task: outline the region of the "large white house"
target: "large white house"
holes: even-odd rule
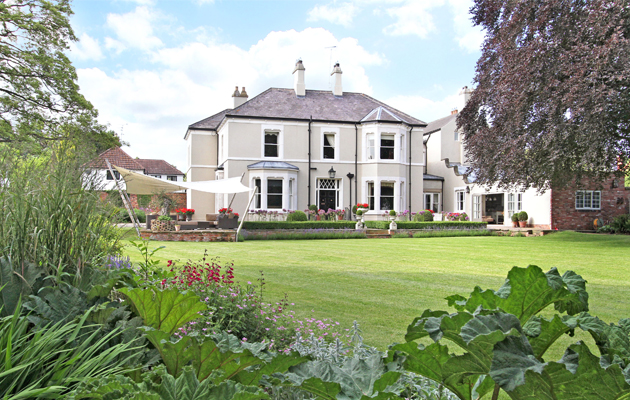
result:
[[[254,210],[303,210],[313,203],[320,209],[342,209],[360,202],[369,204],[368,218],[375,218],[387,210],[419,210],[423,208],[423,175],[424,165],[423,129],[427,124],[365,94],[343,92],[341,67],[337,63],[332,72],[335,82],[333,91],[306,90],[304,64],[298,60],[293,71],[294,88],[271,88],[250,99],[244,88],[233,93],[234,106],[190,125],[185,135],[188,146],[188,178],[191,182],[243,176],[243,183],[259,191],[250,208]],[[213,213],[230,203],[232,197],[191,191],[188,196],[188,206],[196,210],[195,217],[202,220],[206,213]],[[236,196],[232,206],[236,211],[246,209],[248,198]]]

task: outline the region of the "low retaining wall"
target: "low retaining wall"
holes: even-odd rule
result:
[[[149,230],[141,230],[140,235],[143,239],[147,239],[159,241],[171,241],[194,242],[227,242],[229,241],[234,242],[236,232],[233,230],[223,230],[214,229],[210,230],[177,231],[171,232],[153,232]]]

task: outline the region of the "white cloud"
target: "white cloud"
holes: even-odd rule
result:
[[[293,30],[271,33],[248,49],[211,40],[204,42],[192,42],[177,47],[155,49],[149,52],[153,66],[151,70],[119,71],[110,75],[97,68],[78,70],[79,82],[83,93],[101,113],[99,120],[118,131],[125,125],[123,140],[130,142],[134,156],[150,158],[163,158],[184,171],[186,167],[186,143],[182,139],[188,125],[232,106],[231,96],[235,85],[246,86],[250,98],[271,87],[293,87],[292,71],[297,58],[302,58],[306,69],[306,89],[329,89],[331,67],[328,46],[337,46],[339,58],[332,60],[341,62],[344,91],[371,93],[372,89],[364,67],[382,64],[386,61],[382,55],[366,51],[355,38],[337,39],[333,34],[322,28],[310,28],[299,32]]]
[[[453,109],[463,110],[464,102],[463,96],[461,96],[457,93],[449,95],[440,100],[431,100],[421,96],[402,95],[393,97],[387,100],[386,103],[410,115],[420,119],[426,122],[430,122],[449,115]]]
[[[325,5],[317,6],[310,10],[308,20],[311,21],[315,21],[324,20],[334,24],[338,24],[347,27],[351,25],[354,18],[358,12],[358,7],[351,3],[347,2],[339,5],[333,3]]]
[[[95,60],[97,61],[103,59],[103,54],[101,50],[100,45],[98,41],[87,34],[83,33],[79,38],[79,42],[71,43],[70,47],[72,55],[78,59],[82,61],[89,60]]]
[[[466,50],[469,54],[480,50],[484,37],[484,33],[480,27],[474,27],[471,18],[469,11],[473,4],[472,0],[448,0],[451,9],[453,13],[453,20],[455,36],[455,40],[463,50]]]
[[[114,31],[117,38],[113,39],[108,37],[105,41],[107,47],[118,52],[128,48],[132,48],[147,51],[162,46],[162,42],[158,37],[154,35],[152,23],[158,19],[158,15],[146,6],[139,6],[132,12],[124,14],[107,14],[107,26]]]
[[[428,11],[432,8],[441,6],[444,4],[443,0],[415,0],[408,1],[399,7],[388,8],[386,11],[389,16],[395,18],[396,22],[385,27],[383,31],[385,34],[394,36],[415,35],[423,39],[427,37],[429,33],[436,30],[432,14]]]

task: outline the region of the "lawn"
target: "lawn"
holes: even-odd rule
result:
[[[544,271],[556,266],[561,274],[570,269],[581,275],[588,281],[587,288],[590,295],[590,312],[609,322],[630,316],[630,277],[627,272],[630,261],[630,236],[597,235],[563,232],[543,237],[473,237],[406,239],[370,239],[279,241],[253,241],[241,243],[205,243],[155,242],[151,245],[167,247],[156,254],[161,261],[199,259],[207,248],[210,255],[234,261],[236,280],[255,283],[263,270],[266,284],[264,295],[267,301],[280,299],[286,293],[298,317],[332,318],[348,328],[355,319],[360,323],[366,342],[382,349],[394,342],[402,342],[408,324],[426,308],[448,310],[444,297],[455,293],[467,296],[475,286],[498,289],[512,266],[539,265]],[[139,260],[137,250],[127,247],[126,252],[135,261]],[[568,337],[560,344],[565,346],[577,339]],[[552,351],[552,358],[561,357],[560,348]],[[590,339],[583,335],[577,335],[582,339]]]

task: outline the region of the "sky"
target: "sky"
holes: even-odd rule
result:
[[[186,173],[187,169],[185,133],[189,125],[232,106],[232,96],[235,86],[245,87],[250,99],[270,87],[292,88],[294,63],[299,59],[304,60],[306,89],[328,90],[332,88],[330,74],[334,63],[340,62],[344,91],[365,93],[426,122],[446,116],[454,109],[464,107],[459,92],[463,86],[471,86],[483,39],[483,31],[472,25],[469,12],[473,0],[356,0],[338,1],[152,0],[74,0],[71,24],[79,41],[71,44],[69,56],[76,69],[81,92],[99,111],[99,121],[114,130],[128,146],[122,148],[133,157],[163,159]]]

